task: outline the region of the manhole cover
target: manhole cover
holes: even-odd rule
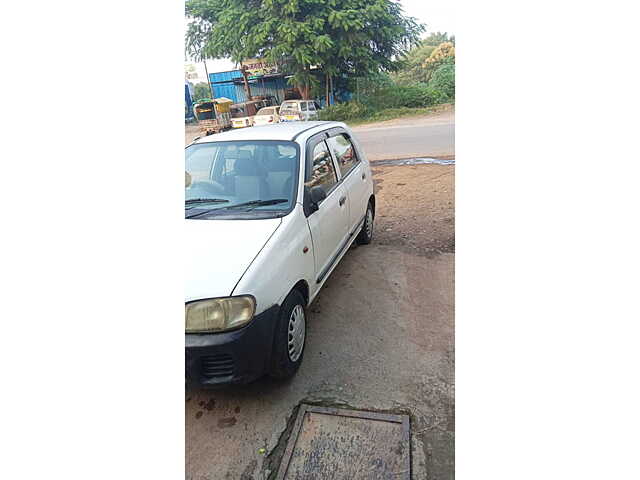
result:
[[[276,480],[295,479],[319,480],[324,479],[410,479],[410,429],[408,416],[314,406],[302,404],[299,411],[278,472]]]

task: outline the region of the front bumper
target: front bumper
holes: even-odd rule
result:
[[[235,383],[247,383],[261,376],[267,372],[271,359],[274,332],[280,306],[276,305],[257,315],[247,326],[234,331],[210,334],[185,334],[185,354],[186,380],[188,384],[198,386],[211,386]]]

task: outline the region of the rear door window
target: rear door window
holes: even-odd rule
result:
[[[302,102],[300,103],[301,111],[307,111],[307,104],[306,102]]]

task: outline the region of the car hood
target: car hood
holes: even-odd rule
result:
[[[280,218],[268,219],[236,220],[186,220],[186,281],[185,302],[206,298],[229,296],[244,273],[271,236],[282,222]]]

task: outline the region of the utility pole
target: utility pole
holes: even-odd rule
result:
[[[243,77],[246,93],[247,91],[247,100],[250,101],[252,100],[251,92],[248,80],[248,76],[247,69],[246,65],[242,65],[241,72]]]
[[[214,94],[212,85],[210,80],[206,63],[206,59],[204,59],[203,62],[204,62],[205,70],[206,75],[207,83],[209,87],[211,97],[212,101],[214,98]]]

